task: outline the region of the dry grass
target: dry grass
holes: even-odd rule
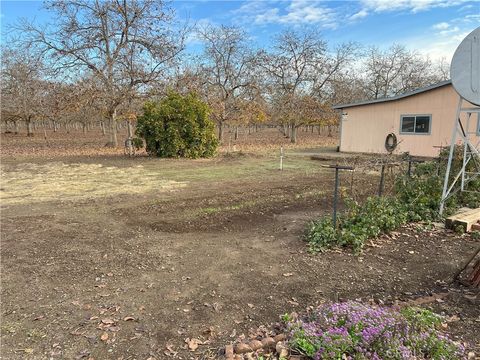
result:
[[[2,171],[2,190],[0,194],[0,201],[4,205],[20,204],[54,200],[75,200],[108,196],[120,194],[135,194],[144,193],[154,190],[158,192],[171,191],[186,186],[186,182],[173,181],[161,178],[160,172],[145,168],[141,165],[129,168],[122,168],[111,166],[106,167],[101,164],[66,164],[59,161],[41,165],[28,163],[19,165],[9,171]]]

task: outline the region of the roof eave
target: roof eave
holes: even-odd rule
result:
[[[368,105],[373,104],[394,101],[399,100],[405,98],[421,93],[433,90],[451,84],[451,80],[447,80],[428,86],[429,87],[420,88],[416,90],[403,94],[392,97],[365,101],[361,101],[356,103],[340,104],[332,107],[337,110],[351,107]]]

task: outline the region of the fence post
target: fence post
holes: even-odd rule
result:
[[[379,186],[378,195],[379,196],[381,197],[383,193],[384,184],[384,180],[385,164],[382,164],[381,171],[381,175],[380,182]]]
[[[280,170],[283,171],[283,156],[284,158],[283,146],[281,146],[280,155]]]
[[[328,165],[325,167],[334,168],[335,170],[335,186],[334,190],[333,209],[333,225],[336,229],[337,217],[338,195],[339,177],[339,170],[348,170],[353,171],[354,169],[353,167],[347,166],[343,166],[336,164],[338,165]]]
[[[334,228],[336,228],[337,212],[338,191],[339,179],[339,171],[338,167],[335,167],[335,184],[334,193],[333,212],[333,224]]]

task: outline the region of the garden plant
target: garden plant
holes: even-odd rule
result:
[[[320,252],[332,247],[339,246],[351,247],[355,253],[359,253],[367,240],[389,232],[407,223],[421,221],[428,222],[442,220],[438,210],[441,197],[444,175],[438,168],[438,162],[431,161],[418,165],[412,176],[406,175],[397,177],[393,195],[382,197],[375,196],[367,198],[362,204],[349,198],[345,199],[346,211],[339,217],[338,226],[334,227],[331,218],[327,216],[308,224],[305,237],[312,252]],[[480,206],[480,194],[472,192],[458,192],[447,201],[445,214],[450,214],[461,206],[476,207]],[[452,175],[461,167],[461,155],[462,149],[458,148],[455,151],[455,157],[452,167]],[[480,189],[480,179],[477,178],[470,183],[470,187],[474,189]],[[445,159],[445,152],[441,153],[440,160]]]
[[[428,310],[408,307],[400,309],[383,306],[366,305],[356,302],[325,304],[301,318],[285,315],[283,319],[288,333],[289,343],[292,350],[313,359],[333,360],[340,359],[388,359],[392,360],[415,359],[462,359],[465,351],[462,345],[454,342],[440,331],[442,321],[441,317]]]

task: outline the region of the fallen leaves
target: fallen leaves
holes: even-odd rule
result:
[[[107,318],[106,319],[102,319],[101,322],[102,324],[107,325],[114,325],[115,323],[115,321],[111,319]]]
[[[198,346],[204,343],[198,339],[193,338],[193,339],[188,338],[184,340],[187,344],[188,348],[190,351],[194,351],[197,350]]]
[[[166,350],[164,352],[165,355],[168,356],[174,357],[175,356],[179,353],[175,351],[173,345],[168,345],[167,343]]]

